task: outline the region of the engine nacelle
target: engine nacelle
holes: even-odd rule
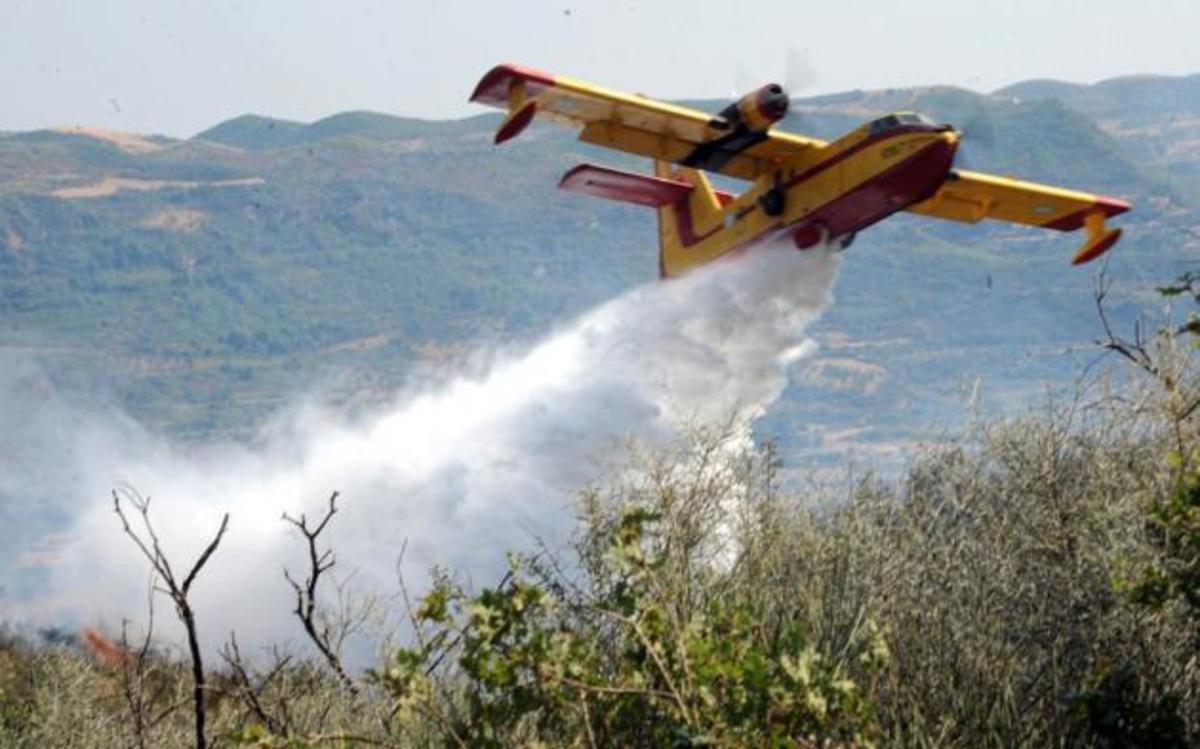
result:
[[[744,96],[721,112],[720,117],[729,123],[731,127],[741,126],[752,132],[765,132],[776,122],[782,119],[788,113],[789,97],[785,90],[778,84],[768,84]]]

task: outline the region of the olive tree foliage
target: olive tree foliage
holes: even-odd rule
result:
[[[1155,403],[1169,434],[1170,442],[1162,457],[1169,470],[1170,484],[1154,498],[1149,507],[1148,518],[1155,531],[1155,538],[1164,554],[1135,580],[1130,581],[1129,592],[1133,599],[1149,608],[1161,611],[1171,604],[1183,605],[1197,626],[1197,642],[1200,646],[1200,431],[1197,424],[1197,413],[1200,409],[1200,380],[1196,375],[1193,351],[1200,346],[1200,272],[1190,271],[1158,290],[1165,298],[1183,301],[1188,307],[1184,323],[1162,323],[1150,339],[1142,333],[1143,325],[1136,326],[1131,339],[1115,334],[1105,312],[1104,302],[1107,284],[1102,275],[1097,287],[1096,300],[1105,335],[1100,345],[1118,354],[1154,382]]]
[[[510,571],[499,584],[472,595],[443,574],[412,613],[417,643],[399,650],[373,678],[395,701],[398,711],[439,725],[447,746],[555,745],[584,746],[806,746],[871,744],[879,732],[868,700],[853,676],[879,674],[888,658],[886,646],[862,611],[855,628],[841,632],[837,647],[829,647],[788,592],[764,587],[777,572],[762,567],[763,529],[778,527],[770,519],[783,510],[775,482],[774,454],[730,454],[724,439],[709,433],[685,455],[647,459],[617,485],[583,493],[583,525],[568,561],[549,554],[510,557]]]

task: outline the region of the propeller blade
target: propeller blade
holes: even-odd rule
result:
[[[793,93],[801,91],[810,87],[816,83],[818,79],[815,68],[807,50],[789,46],[786,51],[785,58],[785,69],[784,86],[787,91]]]
[[[982,153],[993,150],[995,140],[995,131],[991,115],[986,109],[980,108],[966,120],[964,124],[958,128],[960,140],[955,159],[955,165],[968,170],[973,170],[980,160],[981,155],[986,161],[986,155]]]
[[[754,78],[750,71],[742,64],[739,63],[734,70],[733,79],[733,90],[731,98],[735,99],[744,95],[758,86],[762,85],[762,81]]]
[[[990,114],[985,109],[980,109],[965,122],[959,129],[964,142],[969,141],[976,145],[989,149],[993,148],[995,136],[994,128]]]
[[[788,46],[785,51],[782,85],[789,98],[794,98],[796,94],[814,85],[818,79],[815,68],[807,50],[792,46]],[[762,85],[765,80],[782,80],[775,76],[766,76],[758,77],[759,70],[753,71],[740,62],[732,71],[733,99],[743,95]]]

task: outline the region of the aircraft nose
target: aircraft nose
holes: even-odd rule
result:
[[[960,144],[961,137],[960,133],[952,128],[940,128],[930,135],[923,151],[930,165],[937,165],[932,171],[941,171],[943,176],[946,170],[950,168]]]

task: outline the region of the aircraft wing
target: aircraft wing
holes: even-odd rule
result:
[[[701,146],[718,140],[728,132],[728,125],[718,117],[696,110],[606,89],[562,76],[556,76],[515,65],[507,64],[495,67],[482,78],[470,100],[508,110],[508,116],[496,134],[496,143],[515,137],[536,116],[581,127],[580,141],[674,163],[684,162]],[[781,132],[768,131],[760,142],[713,160],[716,165],[708,170],[750,181],[777,169],[780,164],[813,148],[824,145],[823,141]]]
[[[975,172],[955,171],[933,196],[908,208],[913,213],[974,224],[986,218],[1061,231],[1088,230],[1088,239],[1072,261],[1079,265],[1098,256],[1119,240],[1121,229],[1107,229],[1103,223],[1106,218],[1129,211],[1129,204],[1117,199]]]

